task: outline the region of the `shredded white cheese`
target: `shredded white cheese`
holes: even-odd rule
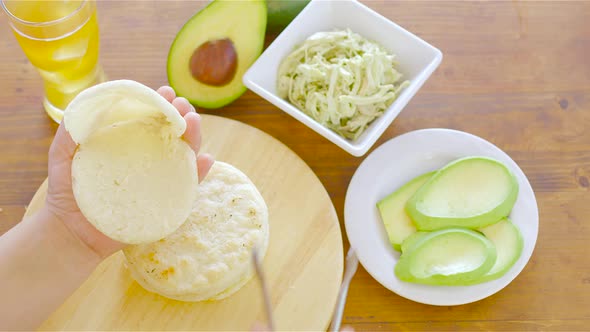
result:
[[[278,79],[278,93],[280,97],[288,99],[291,103],[324,126],[351,140],[357,139],[369,125],[391,105],[401,90],[408,85],[408,81],[400,82],[403,75],[395,69],[396,64],[394,55],[389,53],[382,47],[349,30],[339,30],[337,31],[315,33],[283,60],[279,68]]]

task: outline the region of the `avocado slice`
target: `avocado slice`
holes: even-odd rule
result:
[[[521,233],[516,225],[515,225],[508,219],[504,219],[499,222],[481,229],[481,232],[490,240],[494,243],[497,251],[497,258],[496,262],[489,272],[481,278],[481,282],[497,279],[503,275],[514,265],[521,255],[523,248],[523,239]]]
[[[401,281],[432,285],[465,285],[475,283],[492,268],[496,260],[496,248],[491,241],[478,232],[464,228],[453,227],[429,233],[419,237],[407,252],[403,253],[395,267],[395,274]]]
[[[417,231],[406,238],[402,243],[400,248],[402,253],[404,254],[409,252],[414,246],[420,240],[425,236],[431,233],[429,232],[421,231]]]
[[[268,24],[267,27],[267,33],[272,34],[279,34],[303,9],[309,2],[311,0],[267,0],[267,6],[268,10],[267,19]]]
[[[179,96],[185,97],[194,105],[205,108],[214,109],[222,107],[232,102],[241,96],[247,90],[242,81],[243,75],[262,52],[265,35],[267,10],[265,1],[255,0],[227,1],[223,0],[216,0],[194,15],[182,28],[177,35],[169,50],[167,65],[167,72],[169,83]]]
[[[416,228],[405,210],[405,206],[408,200],[435,172],[430,172],[421,175],[408,182],[401,187],[378,202],[377,207],[386,230],[390,242],[394,249],[400,251],[400,247],[402,243],[407,237],[416,232]]]
[[[494,159],[485,157],[466,157],[450,163],[435,173],[408,201],[406,205],[406,210],[414,222],[418,230],[435,230],[452,226],[476,229],[496,223],[509,214],[518,196],[518,184],[515,176],[504,164]]]

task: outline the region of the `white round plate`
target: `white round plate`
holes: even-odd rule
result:
[[[350,243],[364,268],[382,285],[401,296],[420,303],[445,306],[465,304],[483,299],[499,291],[506,286],[522,271],[532,254],[538,234],[538,210],[536,200],[531,186],[522,170],[508,155],[494,145],[481,138],[464,132],[446,129],[425,129],[407,133],[387,141],[375,150],[364,160],[355,173],[348,187],[345,203],[345,226]],[[511,220],[521,231],[524,242],[523,251],[519,259],[509,271],[499,279],[471,286],[432,286],[403,282],[394,275],[394,267],[400,255],[389,243],[386,232],[376,207],[378,201],[411,179],[421,174],[438,169],[456,159],[468,156],[485,156],[494,158],[506,164],[518,178],[519,194],[510,216]]]

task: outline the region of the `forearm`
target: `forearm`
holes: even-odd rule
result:
[[[100,261],[98,255],[84,244],[61,222],[43,209],[37,214],[24,220],[0,238],[0,330],[34,330],[73,293],[87,278]]]

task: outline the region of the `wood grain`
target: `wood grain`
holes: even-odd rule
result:
[[[202,151],[216,155],[218,159],[234,165],[246,174],[258,188],[268,206],[270,235],[268,249],[263,263],[277,329],[295,331],[319,330],[328,327],[342,277],[343,265],[342,237],[334,208],[324,188],[305,163],[281,143],[260,131],[242,123],[217,116],[203,115]],[[134,281],[125,265],[123,254],[119,252],[105,260],[76,292],[41,326],[40,330],[205,330],[245,330],[265,320],[261,292],[256,278],[252,279],[236,293],[222,301],[188,303],[170,300],[146,291]],[[26,215],[32,215],[44,205],[48,182],[44,182],[31,201]]]
[[[492,297],[469,305],[447,308],[425,306],[404,299],[386,290],[361,269],[353,280],[344,316],[345,322],[361,330],[513,330],[587,330],[590,322],[590,257],[586,254],[590,229],[587,222],[590,206],[590,16],[590,1],[362,1],[369,6],[442,50],[445,58],[439,68],[375,145],[414,129],[441,127],[463,130],[487,139],[508,153],[522,168],[535,190],[540,210],[540,234],[532,259],[521,275],[510,285]],[[18,221],[25,205],[46,175],[46,152],[56,127],[43,114],[41,103],[41,81],[19,48],[4,17],[0,16],[0,187],[0,232]],[[155,88],[166,83],[165,65],[168,48],[180,26],[201,6],[203,2],[103,1],[99,5],[102,46],[101,58],[109,77],[137,79]],[[362,160],[351,156],[251,92],[247,92],[236,102],[222,110],[206,111],[242,121],[260,129],[277,138],[298,154],[313,169],[329,192],[341,221],[345,194],[350,178]]]

